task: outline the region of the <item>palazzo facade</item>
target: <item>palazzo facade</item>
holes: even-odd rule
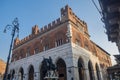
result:
[[[13,78],[21,80],[44,80],[45,75],[43,70],[44,68],[42,62],[43,61],[43,57],[47,58],[51,57],[53,61],[53,62],[58,68],[58,74],[59,80],[107,80],[107,77],[106,68],[111,66],[111,63],[110,54],[103,49],[95,43],[94,42],[90,40],[90,36],[88,32],[87,24],[83,21],[78,18],[73,12],[71,8],[67,5],[63,8],[61,8],[61,17],[49,24],[39,29],[37,25],[35,25],[32,29],[32,33],[28,36],[21,40],[17,37],[14,41],[14,47],[13,47],[11,63],[9,65],[9,72],[7,73],[11,74],[11,78]]]

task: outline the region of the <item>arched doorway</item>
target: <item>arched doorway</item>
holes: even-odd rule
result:
[[[98,64],[96,64],[96,71],[97,79],[100,80],[101,80],[100,70]]]
[[[95,80],[94,73],[94,68],[93,70],[92,62],[90,61],[88,62],[88,66],[89,72],[90,80]]]
[[[15,70],[12,70],[11,80],[12,79],[13,80],[15,77]]]
[[[79,57],[78,64],[78,68],[79,76],[79,80],[84,80],[84,69],[83,60],[80,58]]]
[[[59,80],[67,80],[66,67],[66,65],[63,59],[60,58],[57,62],[57,66],[58,70]]]
[[[47,80],[45,79],[44,78],[47,72],[45,71],[44,66],[46,66],[42,63],[40,70],[40,80]]]
[[[31,65],[29,69],[29,71],[28,80],[34,80],[34,67]]]
[[[24,71],[23,68],[20,68],[19,73],[19,80],[23,80]]]

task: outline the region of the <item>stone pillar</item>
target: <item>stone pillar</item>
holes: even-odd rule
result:
[[[103,80],[103,76],[101,70],[99,74],[100,74],[100,80]],[[107,76],[106,75],[106,77],[107,77]]]
[[[79,80],[78,77],[78,73],[77,75],[76,70],[78,69],[73,66],[69,67],[67,69],[67,80]]]
[[[39,72],[35,72],[34,75],[34,80],[40,80],[39,77],[40,79],[39,75]]]
[[[24,72],[24,76],[23,80],[28,80],[28,74],[29,76],[28,69],[28,65],[23,67]]]
[[[34,62],[34,80],[41,80],[39,79],[40,77],[39,73],[40,74],[39,64],[37,61],[36,64]]]
[[[98,80],[97,74],[95,69],[94,71],[95,75],[94,73],[95,77],[95,80]]]
[[[74,78],[74,68],[72,64],[72,61],[71,61],[73,59],[69,58],[68,58],[66,64],[66,68],[67,66],[66,70],[67,76],[67,80],[76,80],[71,78]],[[69,62],[68,63],[68,61],[69,61]],[[71,62],[71,63],[70,64],[70,62]],[[71,59],[71,60],[70,60],[70,59]]]
[[[103,80],[102,73],[100,70],[98,75],[97,77],[97,73],[95,69],[94,74],[95,72],[95,80],[98,80],[98,76],[99,76],[100,80]]]
[[[86,68],[84,70],[85,74],[84,72],[84,80],[90,80],[89,70],[90,69]]]
[[[72,62],[71,72],[72,71],[71,73],[73,74],[71,74],[72,76],[70,80],[79,80],[79,76],[78,67],[78,58],[74,57],[72,59],[73,64]]]
[[[88,66],[89,58],[84,57],[84,80],[90,80],[90,78]]]
[[[74,78],[73,76],[74,80],[79,80],[79,76],[78,67],[75,67],[73,68],[74,72]]]

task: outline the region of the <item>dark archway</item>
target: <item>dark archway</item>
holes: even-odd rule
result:
[[[14,69],[12,70],[11,79],[13,79],[15,78],[15,70]]]
[[[19,80],[23,80],[24,71],[23,68],[20,68],[19,73]]]
[[[66,67],[66,65],[63,59],[60,58],[57,62],[57,66],[58,70],[59,80],[67,80]]]
[[[89,72],[90,80],[95,80],[94,71],[92,64],[92,62],[90,61],[88,62],[88,66]]]
[[[79,80],[84,80],[84,69],[83,60],[80,58],[79,57],[78,64],[78,68],[79,76]]]
[[[34,67],[31,65],[29,69],[29,71],[28,80],[34,80]]]
[[[96,64],[95,68],[96,66],[96,71],[97,79],[100,80],[101,80],[100,70],[98,64]]]
[[[46,74],[46,71],[44,69],[44,64],[42,64],[40,70],[40,80],[47,80],[45,79],[44,78]]]

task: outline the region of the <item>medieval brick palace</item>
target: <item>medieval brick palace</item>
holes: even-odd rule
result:
[[[9,72],[7,73],[11,74],[11,78],[15,78],[16,80],[20,79],[21,80],[47,80],[43,78],[46,76],[43,73],[44,68],[42,63],[43,59],[43,57],[47,58],[51,57],[53,61],[53,62],[58,68],[58,76],[59,80],[107,80],[107,77],[106,68],[112,65],[111,64],[110,54],[98,45],[92,41],[90,40],[90,36],[88,32],[87,24],[83,21],[78,18],[73,12],[71,8],[67,5],[63,8],[61,8],[61,17],[57,19],[51,23],[39,29],[37,25],[35,25],[32,29],[32,33],[28,36],[21,40],[17,37],[14,41],[14,47],[13,47],[11,63],[9,65]]]

